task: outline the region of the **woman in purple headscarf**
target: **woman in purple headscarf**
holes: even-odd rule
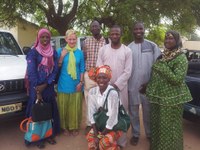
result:
[[[54,89],[54,82],[56,75],[58,71],[58,66],[57,53],[52,47],[50,43],[51,36],[50,32],[47,29],[43,28],[39,30],[35,44],[28,54],[27,55],[27,69],[28,81],[29,89],[28,87],[29,98],[26,111],[26,117],[30,117],[31,115],[31,109],[36,99],[43,100],[44,102],[52,104],[53,114],[53,134],[52,138],[48,139],[48,143],[53,144],[57,143],[56,142],[53,137],[60,132],[59,116],[58,113],[57,105],[55,97],[56,95]],[[38,145],[39,148],[44,148],[44,141],[40,141]]]

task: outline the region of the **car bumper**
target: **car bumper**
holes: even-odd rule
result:
[[[197,116],[200,116],[200,107],[187,103],[185,103],[184,106],[184,111]]]
[[[11,118],[15,116],[21,116],[25,114],[26,104],[27,104],[28,96],[27,97],[26,93],[16,93],[18,94],[14,94],[4,95],[0,96],[0,119],[7,119]]]

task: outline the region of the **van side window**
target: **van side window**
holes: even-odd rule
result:
[[[10,33],[6,33],[0,32],[0,54],[9,55],[22,55],[22,53],[19,46],[18,45],[11,34]]]
[[[67,43],[65,39],[63,38],[60,39],[60,44],[61,48],[65,47]]]

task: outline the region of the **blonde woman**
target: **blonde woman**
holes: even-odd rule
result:
[[[61,123],[61,127],[64,131],[65,134],[76,136],[79,132],[80,122],[81,124],[82,108],[82,100],[83,78],[83,74],[85,70],[84,57],[83,52],[79,49],[77,47],[77,36],[75,31],[71,29],[66,32],[66,36],[65,39],[67,43],[66,47],[58,49],[58,53],[59,61],[58,63],[61,68],[61,71],[58,82],[58,106],[60,117]]]

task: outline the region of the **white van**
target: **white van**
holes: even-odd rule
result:
[[[11,33],[7,31],[1,30],[0,31],[0,118],[2,118],[24,114],[25,110],[25,106],[27,102],[27,98],[24,79],[26,70],[27,63],[26,62],[26,57],[20,47]]]

